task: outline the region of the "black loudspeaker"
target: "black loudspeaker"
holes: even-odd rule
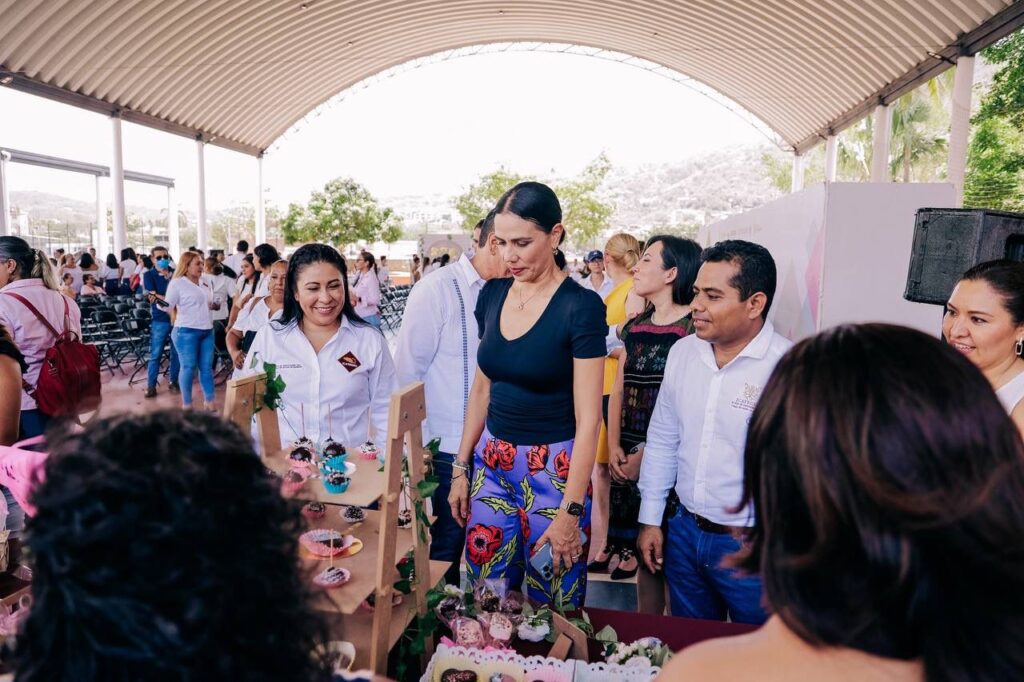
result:
[[[1024,261],[1024,214],[1009,213],[980,209],[958,209],[924,208],[917,211],[907,283],[904,298],[910,301],[944,305],[963,273],[971,267],[981,262],[998,259]]]

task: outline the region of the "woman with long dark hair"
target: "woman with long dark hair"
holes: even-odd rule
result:
[[[81,337],[80,309],[75,302],[60,294],[54,268],[44,253],[31,247],[25,240],[15,236],[0,236],[0,322],[9,332],[15,344],[23,354],[28,367],[23,378],[29,387],[34,387],[38,380],[46,352],[53,346],[56,340],[47,323],[59,333],[69,330]],[[50,421],[50,417],[40,412],[32,395],[23,388],[21,392],[21,437],[26,438],[43,434]],[[32,306],[46,322],[38,318],[28,305]]]
[[[119,293],[120,267],[117,257],[113,253],[109,253],[106,258],[105,263],[105,269],[103,275],[105,289],[108,296],[114,296]]]
[[[955,287],[946,306],[943,322],[944,339],[975,364],[989,380],[994,390],[1020,430],[1024,432],[1024,348],[1024,263],[1005,260],[997,260],[978,264],[967,271]]]
[[[121,250],[121,259],[118,268],[119,294],[131,294],[131,279],[136,273],[139,264],[136,254],[133,249],[129,247]]]
[[[272,363],[285,384],[279,409],[282,445],[304,436],[317,442],[330,436],[341,443],[361,443],[369,439],[383,440],[386,436],[390,396],[397,387],[395,367],[384,336],[357,315],[349,299],[346,263],[333,247],[321,244],[308,244],[299,248],[289,259],[281,318],[262,327],[256,335],[245,361],[245,368],[249,373],[262,372],[264,363]]]
[[[449,501],[454,519],[467,530],[466,557],[470,578],[499,578],[517,590],[524,582],[532,599],[561,608],[580,608],[585,597],[587,548],[590,522],[590,482],[601,419],[601,391],[606,332],[605,307],[596,293],[585,290],[557,267],[554,258],[565,235],[559,199],[549,187],[537,182],[522,182],[505,193],[496,205],[494,223],[498,246],[513,277],[489,280],[480,292],[476,312],[481,341],[461,444],[456,458]],[[532,554],[543,551],[542,560],[550,551],[550,563],[538,564],[529,560]]]
[[[645,310],[624,325],[620,335],[624,348],[610,395],[608,417],[609,466],[612,479],[610,499],[609,554],[619,559],[611,574],[613,580],[627,579],[637,574],[638,611],[661,616],[665,607],[663,574],[654,574],[641,567],[636,551],[636,542],[639,532],[640,493],[637,486],[647,430],[662,383],[669,351],[675,342],[693,332],[690,307],[693,297],[693,286],[700,266],[701,247],[693,240],[659,234],[650,238],[642,256],[632,269],[633,291],[648,302]]]
[[[663,670],[662,679],[791,681],[994,682],[1024,678],[1024,442],[980,371],[946,344],[924,333],[889,324],[839,326],[798,343],[779,362],[754,409],[746,442],[743,493],[737,508],[751,507],[755,524],[731,564],[762,577],[770,620],[756,633],[697,645],[683,651]]]
[[[379,314],[379,307],[381,296],[378,269],[374,256],[366,251],[362,251],[355,261],[355,265],[357,272],[351,293],[355,310],[365,321],[380,329],[381,321]]]

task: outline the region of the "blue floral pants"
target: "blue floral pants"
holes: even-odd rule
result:
[[[509,589],[522,589],[525,578],[525,593],[534,601],[564,609],[577,609],[583,606],[587,584],[586,561],[590,530],[591,493],[588,489],[581,526],[588,537],[579,561],[547,581],[529,562],[536,540],[541,537],[557,514],[561,505],[572,454],[573,441],[536,445],[519,446],[494,437],[486,428],[474,451],[473,475],[470,487],[471,509],[466,538],[466,559],[470,579],[503,579]]]

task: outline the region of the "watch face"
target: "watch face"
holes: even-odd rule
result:
[[[578,503],[573,502],[568,505],[566,510],[569,514],[574,516],[581,517],[584,513],[585,509],[584,506]]]

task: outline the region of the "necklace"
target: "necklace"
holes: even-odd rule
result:
[[[527,304],[543,290],[540,286],[536,291],[524,300],[521,288],[519,289],[519,293],[520,303],[516,306],[519,311],[523,310]]]

